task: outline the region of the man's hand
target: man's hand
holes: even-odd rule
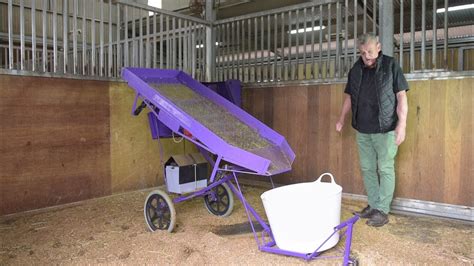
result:
[[[350,96],[351,95],[345,94],[345,98],[343,104],[340,117],[336,124],[336,131],[340,133],[344,125],[344,122],[346,114],[348,113],[351,108],[351,101]]]
[[[395,141],[397,146],[401,144],[405,139],[406,132],[406,128],[403,126],[397,126],[395,130]]]
[[[341,120],[337,122],[336,125],[336,130],[337,132],[341,132],[342,129],[344,125],[344,120],[341,121]]]

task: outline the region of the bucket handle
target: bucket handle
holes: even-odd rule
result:
[[[317,180],[313,182],[320,183],[321,183],[321,181],[322,177],[326,176],[326,175],[330,177],[331,179],[331,183],[335,183],[335,181],[333,175],[330,173],[329,172],[321,174]]]

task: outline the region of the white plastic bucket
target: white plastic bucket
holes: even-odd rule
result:
[[[324,173],[317,180],[313,182],[293,184],[272,189],[263,193],[261,197],[264,207],[276,244],[280,249],[285,250],[302,253],[313,253],[334,231],[334,227],[340,224],[341,203],[342,187],[336,184],[331,173]],[[337,231],[318,251],[323,251],[331,248],[337,244],[339,239],[339,234]],[[326,175],[330,176],[332,182],[321,182],[321,178]]]

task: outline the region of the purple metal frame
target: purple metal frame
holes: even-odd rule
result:
[[[295,155],[285,138],[243,110],[205,86],[193,79],[182,71],[135,68],[124,68],[122,72],[123,79],[127,81],[130,86],[136,90],[136,98],[133,108],[136,108],[138,99],[142,98],[147,105],[160,121],[173,131],[182,134],[184,129],[188,130],[202,145],[207,150],[214,154],[221,155],[226,162],[239,166],[257,174],[266,176],[286,172],[291,170],[291,163],[295,160]],[[149,83],[179,83],[185,85],[204,97],[225,109],[244,123],[255,130],[259,135],[268,140],[287,158],[289,163],[286,167],[282,167],[271,173],[269,171],[271,160],[231,145],[224,141],[214,133],[183,111],[172,102],[149,85]]]
[[[271,161],[267,159],[236,147],[229,145],[186,113],[181,110],[169,100],[161,95],[148,84],[148,82],[159,83],[182,83],[201,95],[218,104],[256,130],[262,136],[274,143],[287,157],[290,163],[289,167],[285,169],[279,169],[280,173],[291,170],[291,163],[295,160],[295,155],[286,141],[283,137],[250,115],[216,93],[193,79],[181,71],[134,68],[123,68],[122,76],[136,92],[135,100],[131,111],[135,111],[140,97],[156,118],[174,133],[194,143],[212,167],[212,172],[209,178],[209,185],[205,188],[183,196],[179,196],[173,199],[173,203],[178,203],[195,197],[199,197],[211,194],[213,188],[225,183],[243,204],[259,250],[266,252],[302,258],[308,260],[323,258],[334,258],[338,256],[320,257],[319,249],[337,232],[347,227],[345,233],[341,235],[346,237],[343,257],[344,266],[351,262],[349,257],[352,238],[353,225],[360,217],[354,216],[334,228],[334,232],[311,254],[305,254],[279,249],[276,245],[270,226],[264,221],[245,199],[240,188],[236,173],[244,173],[271,176],[268,171]],[[258,237],[253,224],[251,215],[263,227],[262,236]],[[153,134],[160,135],[161,127],[155,127]],[[183,128],[193,133],[192,137],[185,135]],[[223,160],[227,163],[225,168],[220,168],[220,164]],[[216,180],[218,172],[227,173]],[[212,158],[211,154],[217,155],[216,161]]]
[[[335,227],[333,233],[310,254],[301,253],[284,250],[277,247],[270,227],[258,214],[245,199],[242,193],[235,173],[232,173],[236,184],[237,184],[237,188],[232,184],[230,179],[226,182],[232,191],[240,200],[244,206],[259,250],[266,252],[282,255],[297,257],[307,260],[318,259],[339,258],[343,258],[343,265],[347,265],[351,262],[350,255],[350,251],[352,240],[353,225],[358,221],[359,217],[356,215]],[[318,256],[321,254],[320,249],[336,232],[340,231],[347,227],[347,228],[343,234],[341,234],[340,238],[345,237],[345,246],[342,256]],[[254,228],[250,214],[254,217],[254,218],[263,228],[262,234],[260,240]],[[266,236],[270,237],[270,241],[266,241]]]

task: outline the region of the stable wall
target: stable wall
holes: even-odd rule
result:
[[[473,206],[474,197],[473,120],[473,88],[474,78],[409,81],[410,89],[408,93],[409,109],[406,140],[399,148],[396,165],[397,178],[395,196],[405,198],[468,206]],[[315,180],[321,173],[330,172],[334,174],[337,182],[342,185],[344,193],[365,194],[358,162],[358,152],[355,140],[355,133],[350,124],[350,112],[342,133],[336,132],[335,125],[340,113],[344,96],[344,83],[334,84],[290,86],[283,87],[245,88],[243,92],[243,103],[244,109],[286,137],[296,156],[292,171],[275,177],[277,183],[295,183]]]
[[[0,75],[0,215],[58,205],[133,190],[151,187],[164,184],[158,142],[151,139],[145,112],[136,118],[130,115],[134,93],[125,83],[116,82]],[[396,197],[472,206],[474,169],[473,150],[473,78],[459,79],[410,81],[407,141],[401,145],[397,159]],[[349,116],[343,133],[337,133],[334,128],[342,105],[344,84],[335,84],[266,88],[247,88],[243,90],[243,108],[285,136],[297,155],[292,172],[274,177],[278,183],[292,183],[313,180],[326,171],[332,172],[346,193],[365,194],[358,166],[358,157],[354,131],[350,126]],[[177,144],[170,140],[162,140],[165,161],[171,154],[187,153],[195,151],[194,145],[184,142]]]
[[[151,138],[145,110],[139,117],[131,117],[131,108],[134,98],[134,91],[123,82],[96,81],[70,79],[0,75],[0,215],[8,214],[78,201],[133,190],[151,187],[163,184],[163,179],[158,142]],[[171,154],[187,152],[192,150],[192,145],[183,142],[176,144],[171,140],[162,140],[165,159]]]

